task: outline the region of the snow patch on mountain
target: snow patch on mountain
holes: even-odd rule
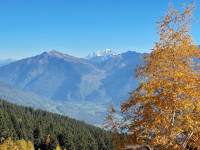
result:
[[[105,49],[105,50],[93,52],[91,53],[87,56],[85,58],[92,61],[96,62],[100,62],[105,60],[117,54],[113,52],[109,49]]]

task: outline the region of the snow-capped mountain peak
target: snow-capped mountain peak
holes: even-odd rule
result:
[[[115,55],[117,54],[113,52],[109,49],[105,49],[105,50],[93,52],[91,53],[87,56],[85,58],[92,61],[96,62],[100,62],[105,60],[109,58],[114,55]]]

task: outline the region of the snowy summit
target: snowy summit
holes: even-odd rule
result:
[[[105,49],[105,50],[93,52],[91,53],[87,56],[85,58],[92,61],[96,62],[100,62],[105,60],[109,58],[114,55],[115,55],[117,54],[113,52],[109,49]]]

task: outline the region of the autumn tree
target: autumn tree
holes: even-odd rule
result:
[[[49,145],[50,143],[50,135],[49,133],[46,139],[46,145]]]
[[[123,102],[121,102],[120,116],[116,117],[115,109],[113,107],[107,118],[106,127],[110,128],[114,131],[117,130],[119,134],[126,132],[128,135],[127,139],[118,140],[118,147],[120,143],[130,143],[136,140],[139,143],[143,144],[147,143],[152,147],[157,147],[161,149],[185,149],[191,147],[200,149],[200,81],[199,66],[192,60],[200,57],[200,51],[198,47],[193,44],[193,40],[190,34],[190,27],[193,16],[194,4],[192,3],[183,6],[183,11],[175,10],[171,4],[169,5],[169,9],[161,19],[160,21],[157,21],[158,26],[157,30],[160,38],[158,42],[155,42],[155,46],[150,54],[146,55],[142,58],[143,64],[136,69],[135,75],[141,82],[137,89],[130,93],[130,97]],[[118,121],[115,119],[122,117]]]
[[[34,150],[34,146],[33,145],[29,140],[27,143],[27,149],[30,150]]]
[[[26,141],[22,139],[23,140],[19,140],[16,142],[14,142],[10,137],[8,138],[4,141],[3,142],[2,146],[1,144],[0,146],[0,150],[34,150],[34,146],[33,145],[30,141],[26,142]]]
[[[61,150],[59,146],[58,147],[57,145],[56,150]]]
[[[22,139],[23,140],[18,140],[16,146],[17,144],[17,148],[21,150],[34,150],[34,146],[33,145],[30,141],[26,142],[26,141]]]
[[[15,150],[17,147],[15,143],[14,143],[10,137],[8,138],[4,141],[2,145],[0,145],[0,150]]]

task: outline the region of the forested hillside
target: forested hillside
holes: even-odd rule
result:
[[[108,150],[112,149],[111,144],[110,136],[109,132],[103,130],[103,129],[89,125],[83,122],[84,121],[79,121],[60,115],[41,110],[35,110],[30,107],[24,107],[9,103],[3,100],[0,100],[0,137],[6,138],[11,137],[13,141],[24,139],[26,141],[31,141],[34,145],[35,149],[39,148],[43,150],[49,149],[52,150],[56,149],[57,146],[59,146],[63,149],[65,148],[68,150]]]

